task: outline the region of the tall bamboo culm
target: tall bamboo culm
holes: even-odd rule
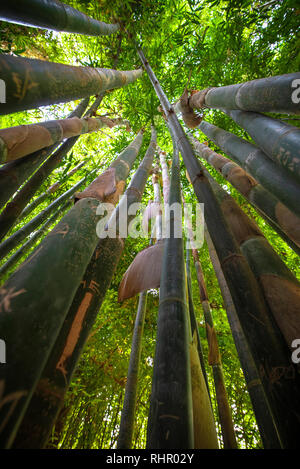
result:
[[[155,147],[152,141],[144,158],[119,204],[112,214],[107,226],[108,230],[117,223],[116,237],[105,237],[99,240],[95,250],[78,287],[68,311],[64,324],[59,333],[49,355],[48,361],[45,365],[34,394],[24,418],[14,446],[18,448],[42,448],[47,443],[51,430],[64,401],[64,396],[68,388],[74,370],[107,291],[124,247],[124,242],[118,233],[118,214],[127,213],[127,209],[133,203],[140,201],[152,164]],[[132,157],[132,164],[138,153],[142,142],[142,133],[141,131],[131,148],[126,149],[127,158]],[[117,171],[124,172],[125,165],[119,157],[119,163],[116,167]],[[128,224],[133,217],[128,216]],[[43,385],[47,381],[47,388]],[[82,200],[89,200],[87,197]]]
[[[6,103],[1,104],[0,114],[6,114],[34,108],[46,105],[60,103],[74,100],[101,93],[106,90],[121,87],[133,82],[142,75],[142,70],[123,71],[113,70],[103,68],[79,67],[44,61],[40,60],[1,54],[0,59],[0,67],[2,71],[1,78],[6,82]],[[28,84],[22,95],[18,86],[20,80]],[[17,82],[12,77],[16,75],[20,78]]]
[[[268,309],[259,286],[246,260],[242,254],[226,222],[208,181],[203,172],[203,168],[195,156],[172,107],[169,102],[143,53],[139,49],[139,54],[144,67],[160,100],[168,124],[172,129],[181,151],[182,156],[199,201],[205,204],[206,222],[221,262],[223,271],[245,334],[260,374],[265,391],[276,422],[277,428],[284,447],[297,447],[296,436],[299,432],[300,424],[299,419],[294,410],[299,407],[299,390],[297,373],[294,365],[291,361],[290,353],[275,322],[271,320]],[[281,375],[273,384],[271,393],[269,384],[270,372],[275,373],[279,366],[284,371]],[[288,403],[288,407],[284,403]]]
[[[211,149],[206,144],[200,143],[195,137],[190,137],[196,153],[200,158],[203,158],[211,165],[243,195],[255,208],[266,221],[284,240],[294,251],[300,254],[300,218],[292,212],[273,195],[269,192],[242,168],[237,164],[229,159],[217,153]]]
[[[59,31],[82,34],[91,36],[110,35],[119,29],[119,24],[108,24],[94,19],[86,15],[72,7],[57,0],[54,2],[50,0],[22,0],[22,2],[16,0],[12,0],[1,7],[0,19],[18,24]]]
[[[165,222],[170,224],[170,237],[166,238],[163,252],[157,332],[150,406],[147,431],[147,448],[194,448],[193,411],[191,373],[189,351],[189,328],[183,245],[183,240],[174,236],[179,215],[171,211],[170,218]],[[178,149],[174,148],[171,183],[168,204],[181,203],[179,157]]]
[[[200,109],[204,106],[212,108],[234,110],[238,109],[244,111],[285,113],[300,114],[299,106],[296,100],[292,100],[293,86],[293,82],[300,79],[300,72],[287,74],[254,80],[243,83],[219,87],[208,88],[192,95],[189,99],[189,106],[193,109]]]
[[[267,398],[258,372],[246,340],[228,287],[215,249],[210,236],[205,226],[205,238],[208,246],[210,258],[216,275],[223,299],[227,315],[237,352],[245,378],[246,382],[262,441],[265,449],[277,449],[281,448],[281,443]]]
[[[263,152],[256,146],[249,142],[229,132],[219,128],[207,122],[202,121],[198,128],[227,154],[239,165],[248,172],[267,190],[276,197],[296,215],[300,217],[300,208],[299,204],[300,196],[300,186],[294,178],[282,170]]]
[[[15,160],[0,167],[0,207],[3,207],[28,177],[32,175],[41,164],[46,160],[49,155],[54,152],[59,145],[59,142],[47,148],[35,152],[19,160]],[[74,111],[69,114],[69,117],[81,117],[86,109],[89,102],[89,98],[84,98],[79,104]]]
[[[73,147],[80,136],[74,136],[68,138],[47,160],[44,164],[42,164],[34,174],[24,185],[7,205],[0,215],[0,239],[4,239],[3,238],[18,219],[22,212],[22,211],[38,189],[46,179],[60,163],[67,154]],[[95,101],[92,105],[86,112],[84,117],[91,115],[101,102],[103,95],[97,97]]]

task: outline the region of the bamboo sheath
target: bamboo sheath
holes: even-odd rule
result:
[[[272,193],[276,197],[293,212],[300,217],[300,207],[299,203],[300,197],[300,187],[296,180],[288,174],[283,172],[269,157],[256,146],[245,140],[229,132],[219,128],[207,122],[202,121],[198,128],[227,154],[238,164],[244,168],[253,177],[267,190]]]
[[[277,449],[282,447],[266,395],[258,372],[251,354],[244,334],[229,290],[215,249],[206,227],[205,228],[205,238],[208,246],[210,258],[218,281],[226,310],[228,321],[230,326],[237,351],[246,382],[258,426],[263,443],[265,449]]]
[[[254,80],[243,83],[219,87],[208,88],[200,91],[192,95],[189,99],[189,106],[193,109],[201,109],[203,106],[212,108],[249,111],[258,112],[271,112],[293,114],[300,114],[300,107],[297,99],[293,99],[293,94],[296,90],[297,82],[300,78],[300,72],[287,74]]]
[[[297,438],[295,437],[299,432],[300,423],[299,418],[300,412],[296,411],[299,405],[299,392],[298,375],[295,367],[291,362],[290,353],[275,322],[270,317],[266,304],[256,280],[246,260],[240,250],[224,219],[221,209],[203,172],[203,168],[198,161],[168,100],[161,88],[158,81],[141,50],[139,50],[140,58],[160,100],[168,124],[172,129],[177,141],[185,164],[199,201],[205,204],[206,222],[222,265],[223,271],[245,334],[262,381],[276,424],[283,446],[288,448],[297,447]],[[272,390],[270,390],[270,381],[276,373],[276,380],[272,381]],[[280,376],[276,370],[282,369]]]
[[[107,237],[100,240],[87,267],[75,294],[72,303],[69,307],[65,321],[49,354],[48,361],[45,365],[16,439],[14,446],[18,448],[41,448],[46,444],[53,425],[64,402],[64,396],[81,353],[109,286],[124,247],[124,242],[119,236],[117,231],[115,238]],[[151,168],[155,148],[152,143],[148,149],[144,158],[125,193],[126,197],[122,199],[111,218],[112,223],[117,220],[121,202],[128,207],[140,200]],[[142,131],[133,148],[136,157],[142,142]],[[128,223],[134,217],[129,215]],[[120,160],[120,166],[124,166]],[[82,200],[90,200],[86,198]]]
[[[276,198],[273,194],[269,192],[242,168],[234,162],[210,149],[207,145],[200,143],[195,137],[190,137],[193,146],[197,155],[204,159],[210,164],[244,196],[259,212],[265,219],[277,232],[297,253],[300,253],[300,218],[292,212]]]
[[[0,167],[0,207],[3,207],[5,204],[23,183],[46,159],[59,145],[59,143],[55,144],[42,150],[37,151],[19,160],[15,160]],[[89,102],[89,98],[86,98],[79,103],[75,110],[70,113],[69,117],[81,117],[83,114]]]
[[[119,30],[119,24],[108,24],[94,19],[86,15],[72,7],[57,0],[12,0],[1,7],[0,19],[18,24],[63,32],[76,33],[92,36],[109,35]]]
[[[129,129],[129,122],[120,118],[109,118],[105,116],[94,118],[86,117],[82,118],[74,117],[61,120],[56,120],[27,125],[23,125],[0,130],[0,163],[6,163],[12,160],[18,159],[43,148],[48,147],[67,138],[78,136],[83,134],[95,132],[102,128],[107,127],[111,128],[115,126],[125,125]]]
[[[34,108],[46,105],[70,101],[101,93],[106,90],[121,87],[133,82],[142,75],[142,70],[120,71],[101,68],[79,67],[43,61],[41,60],[18,57],[2,54],[0,57],[0,62],[1,78],[6,82],[6,103],[1,104],[0,110],[0,114],[5,114]]]

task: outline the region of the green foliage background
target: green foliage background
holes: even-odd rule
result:
[[[300,10],[296,0],[279,1],[159,0],[68,0],[64,1],[97,19],[109,22],[119,21],[122,29],[110,37],[91,37],[46,31],[2,22],[0,26],[0,47],[2,53],[8,53],[68,64],[130,70],[141,66],[132,40],[134,36],[141,46],[171,102],[178,100],[187,85],[191,89],[230,84],[299,70],[300,55],[299,50],[300,40],[297,30],[299,24]],[[52,434],[48,447],[67,448],[115,448],[126,377],[134,322],[138,297],[118,304],[117,293],[122,276],[138,252],[148,245],[148,239],[127,239],[121,260],[73,378],[64,406]],[[92,169],[104,170],[122,149],[131,141],[142,126],[154,121],[158,134],[158,145],[171,156],[172,147],[169,133],[158,109],[159,102],[145,73],[143,77],[131,85],[107,93],[99,109],[100,115],[121,116],[131,122],[132,132],[128,133],[122,128],[106,129],[102,132],[81,137],[72,151],[41,187],[37,195],[62,177],[72,167],[84,159],[87,163],[56,194],[50,197],[21,223],[13,228],[12,233]],[[226,382],[239,448],[261,448],[262,444],[226,316],[222,299],[205,243],[200,253],[221,352]],[[158,304],[158,291],[151,291],[148,296],[147,310],[138,395],[137,418],[134,440],[134,448],[144,448],[155,342]],[[226,190],[232,194],[246,213],[255,219],[271,244],[291,270],[299,276],[298,258],[234,188],[206,164],[210,172]],[[66,116],[77,103],[65,103],[1,117],[1,128]],[[228,117],[219,111],[210,110],[205,113],[205,119],[250,140],[249,136]],[[192,268],[193,297],[205,358],[208,352],[203,317],[194,268]],[[182,185],[187,202],[197,202],[185,176],[185,170],[182,163]],[[221,434],[215,402],[212,375],[207,367],[221,447]],[[132,171],[131,177],[144,154],[151,135],[148,128],[141,152]],[[143,198],[145,204],[153,197],[151,181],[148,181]],[[193,131],[200,141],[205,141],[205,136],[199,132]],[[295,125],[299,125],[298,120],[289,120]]]

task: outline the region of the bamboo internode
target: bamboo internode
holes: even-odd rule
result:
[[[108,24],[94,19],[77,10],[69,5],[62,3],[58,0],[11,0],[1,7],[0,20],[9,21],[18,24],[59,31],[83,34],[91,36],[110,35],[119,29],[119,24]]]
[[[121,71],[102,68],[80,67],[9,55],[1,54],[0,61],[1,79],[5,81],[6,85],[6,103],[2,103],[0,107],[0,114],[5,114],[35,108],[40,106],[70,101],[101,93],[104,91],[121,87],[133,82],[143,74],[141,69],[129,71]]]
[[[245,111],[262,112],[271,112],[293,114],[300,114],[299,100],[292,98],[295,91],[295,86],[293,86],[300,78],[300,72],[287,74],[254,80],[243,83],[219,87],[208,88],[192,95],[189,100],[189,106],[193,109],[200,109],[204,107],[233,110],[237,109]]]

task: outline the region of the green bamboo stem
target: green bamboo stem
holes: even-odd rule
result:
[[[125,391],[124,401],[121,416],[120,427],[117,444],[117,449],[130,449],[132,446],[132,440],[134,428],[134,421],[136,404],[138,377],[141,353],[141,349],[145,315],[146,311],[147,291],[140,293],[139,298],[138,308],[136,316],[132,341],[130,358]]]
[[[204,379],[205,379],[208,394],[211,402],[211,398],[210,394],[208,381],[205,366],[202,346],[201,343],[199,331],[196,318],[194,307],[192,289],[191,279],[190,264],[190,257],[188,243],[187,241],[186,248],[186,262],[187,282],[188,294],[189,310],[190,316],[191,332],[192,338],[196,332],[197,340],[197,346],[198,350],[199,358]]]
[[[18,218],[18,222],[19,222],[26,217],[48,197],[54,193],[73,175],[87,163],[84,161],[78,164],[78,165],[68,172],[62,180],[55,183],[44,192],[41,194],[29,204],[22,211],[19,217]],[[1,214],[0,217],[1,219]]]
[[[37,215],[21,228],[0,244],[0,258],[4,257],[13,249],[19,245],[22,241],[24,239],[38,227],[41,223],[47,219],[48,215],[54,211],[59,205],[75,193],[80,186],[86,181],[86,177],[84,177],[76,184],[71,188],[56,199],[46,208]]]
[[[194,148],[197,155],[204,159],[218,171],[222,174],[223,177],[227,180],[253,205],[260,214],[293,249],[300,254],[300,221],[299,217],[295,215],[272,194],[268,191],[245,171],[234,162],[210,149],[207,145],[201,143],[193,137],[190,137]]]
[[[175,223],[179,221],[174,219],[174,212],[170,211],[170,237],[165,239],[165,244],[162,262],[162,267],[156,345],[150,406],[147,435],[147,448],[193,448],[193,411],[190,360],[189,353],[189,329],[185,275],[183,244],[182,238],[174,238]],[[168,202],[170,206],[174,203],[181,203],[180,186],[180,172],[178,151],[174,150],[171,181],[169,198]]]
[[[119,24],[108,24],[94,19],[86,15],[72,7],[57,0],[53,1],[49,0],[12,0],[1,8],[0,19],[6,21],[18,24],[52,30],[56,31],[82,34],[91,36],[110,35],[119,29]]]
[[[41,122],[37,124],[21,125],[0,130],[0,163],[6,163],[13,160],[21,158],[31,153],[50,146],[67,138],[78,136],[83,134],[95,132],[105,127],[111,128],[115,126],[125,125],[129,129],[129,122],[120,118],[109,118],[105,116],[101,116],[96,118],[85,117],[81,118],[76,117],[64,119]]]
[[[246,382],[258,426],[263,443],[265,449],[275,449],[281,448],[281,444],[279,438],[270,407],[258,372],[251,354],[246,340],[228,287],[215,249],[206,227],[205,228],[205,238],[208,246],[210,258],[219,284],[232,334]]]
[[[5,204],[23,183],[45,160],[59,145],[55,144],[50,147],[39,151],[25,157],[20,160],[15,160],[0,167],[0,207],[3,207]],[[88,104],[89,99],[85,98],[68,117],[81,117],[83,114]]]
[[[198,347],[199,358],[202,370],[203,375],[206,383],[208,393],[211,400],[207,375],[205,367],[202,347],[195,313],[194,309],[192,293],[191,273],[190,266],[190,248],[194,254],[195,247],[193,234],[191,221],[188,215],[187,211],[185,211],[185,226],[187,227],[188,233],[186,244],[186,265],[187,281],[189,300],[190,320],[192,337],[196,330]],[[182,194],[182,199],[184,208],[186,208],[186,203]]]
[[[20,248],[0,267],[0,280],[10,271],[11,271],[16,264],[44,234],[48,228],[52,226],[58,217],[64,212],[67,207],[71,204],[72,200],[68,201],[60,207],[58,209],[43,225],[40,229],[35,232]]]
[[[234,160],[238,164],[253,176],[258,182],[262,184],[264,188],[270,192],[292,211],[298,216],[300,216],[300,207],[299,203],[300,197],[300,187],[294,179],[287,174],[283,173],[270,158],[257,147],[249,142],[233,134],[206,122],[204,120],[199,126],[200,130]]]
[[[10,448],[36,385],[48,358],[49,354],[58,334],[79,284],[97,243],[96,225],[97,219],[96,210],[99,204],[97,199],[88,198],[78,202],[63,218],[42,242],[29,258],[8,280],[1,289],[1,314],[0,321],[1,335],[7,344],[8,352],[8,362],[0,368],[1,396],[0,415],[1,419],[0,436],[1,448]]]
[[[162,150],[158,149],[159,156],[160,158],[160,162],[162,170],[163,192],[163,197],[165,205],[167,203],[168,203],[169,198],[170,184],[168,168],[166,161],[165,154]]]
[[[142,75],[142,70],[120,71],[101,68],[81,67],[72,66],[39,60],[13,56],[2,54],[0,57],[0,67],[2,71],[1,78],[6,82],[6,103],[1,104],[0,114],[5,114],[35,108],[46,105],[70,101],[101,93],[103,91],[124,86],[134,81]]]
[[[216,394],[216,398],[218,406],[218,410],[222,434],[223,439],[224,449],[236,449],[237,445],[232,418],[231,408],[229,404],[223,371],[220,352],[219,354],[217,337],[212,316],[205,282],[199,255],[197,250],[193,248],[192,252],[197,278],[199,288],[200,298],[203,310],[206,328],[206,332],[209,349],[209,364],[212,368]]]
[[[46,444],[52,427],[63,404],[65,394],[67,390],[76,365],[105,296],[106,291],[109,287],[124,247],[124,242],[116,230],[116,237],[109,237],[101,238],[92,257],[70,306],[63,326],[52,348],[50,356],[41,376],[17,437],[14,447],[25,448],[41,448]],[[119,204],[108,223],[107,229],[114,225],[123,209],[128,213],[128,209],[133,204],[140,201],[152,164],[155,148],[153,138],[144,158]],[[132,220],[133,215],[129,215],[128,224]]]
[[[300,78],[300,72],[293,73],[254,80],[239,84],[209,88],[198,92],[191,96],[189,100],[189,104],[192,109],[200,109],[204,106],[213,108],[224,109],[237,109],[246,111],[261,112],[272,112],[292,114],[299,114],[300,112],[298,103],[292,99],[293,87],[293,82]]]
[[[281,259],[275,252],[262,233],[254,221],[247,216],[231,196],[219,186],[213,178],[209,176],[212,188],[220,203],[224,215],[240,247],[242,252],[246,258],[264,294],[267,304],[285,339],[288,347],[293,351],[291,345],[294,339],[300,336],[300,316],[299,312],[300,296],[300,284],[296,278]]]
[[[79,137],[78,136],[74,136],[67,139],[37,170],[29,180],[24,185],[7,205],[0,215],[0,239],[3,239],[8,232],[18,219],[22,212],[22,211],[38,189],[52,172],[60,163],[68,152],[70,151],[77,141]],[[91,115],[97,105],[100,104],[102,97],[98,97],[90,108],[86,111],[85,116]]]
[[[142,344],[143,333],[147,299],[147,291],[143,291],[139,295],[138,309],[136,315],[131,348],[130,358],[125,389],[124,401],[121,416],[119,432],[117,443],[117,449],[130,449],[132,446],[132,441],[134,429],[134,423],[139,370]],[[154,193],[154,202],[160,204],[161,200],[159,179],[156,166],[152,172],[152,181]],[[162,223],[161,214],[157,214],[155,224],[153,231],[157,241],[161,239],[162,233]],[[149,244],[152,245],[153,235],[152,236]]]
[[[218,202],[206,177],[203,172],[203,168],[195,156],[175,113],[161,87],[143,53],[139,50],[140,57],[146,71],[160,100],[168,124],[176,138],[185,164],[199,202],[205,204],[206,222],[221,262],[223,271],[245,334],[249,343],[253,357],[259,370],[263,385],[275,418],[278,431],[285,447],[297,447],[297,436],[300,425],[299,418],[300,412],[296,411],[299,405],[299,392],[298,377],[294,365],[291,361],[290,353],[275,322],[270,317],[266,304],[256,280],[225,220]],[[270,391],[270,380],[274,374],[279,378],[272,382],[272,388]],[[281,376],[276,372],[282,370]]]
[[[225,111],[237,124],[247,131],[260,149],[272,159],[279,167],[284,169],[300,182],[300,129],[284,122],[258,113],[248,112],[233,110],[231,111]]]

